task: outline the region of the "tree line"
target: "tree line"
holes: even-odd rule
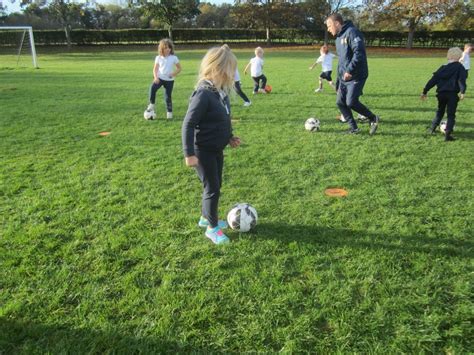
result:
[[[216,28],[265,30],[267,43],[272,41],[272,30],[283,29],[299,29],[309,31],[325,31],[325,17],[334,12],[340,12],[345,17],[355,22],[362,31],[390,31],[407,32],[407,47],[411,48],[415,31],[465,30],[472,31],[474,27],[473,7],[470,0],[364,0],[360,2],[345,0],[236,0],[231,4],[216,5],[196,0],[128,0],[127,6],[107,5],[92,2],[80,3],[70,0],[12,0],[21,2],[21,12],[9,13],[5,4],[0,1],[0,26],[11,26],[28,25],[38,29],[61,29],[65,31],[67,43],[71,44],[71,29],[167,29],[169,38],[173,38],[173,28]]]

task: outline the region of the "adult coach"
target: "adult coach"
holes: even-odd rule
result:
[[[363,93],[363,88],[368,77],[368,70],[367,59],[363,35],[353,24],[351,21],[344,21],[340,14],[334,13],[327,18],[326,23],[328,31],[334,36],[336,36],[336,50],[339,58],[336,87],[337,89],[337,105],[341,113],[350,125],[349,134],[356,134],[360,131],[352,114],[352,110],[368,118],[370,126],[369,134],[372,135],[376,132],[379,122],[379,117],[374,114],[358,100]]]

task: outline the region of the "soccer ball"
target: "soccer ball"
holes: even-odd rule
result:
[[[266,85],[264,89],[266,93],[271,93],[272,89],[272,86],[268,85]]]
[[[339,118],[340,122],[344,122],[343,123],[347,122],[347,120],[343,115],[342,113]]]
[[[446,133],[447,121],[442,121],[440,124],[440,130],[443,134]],[[454,125],[453,128],[453,132],[455,128],[455,127]]]
[[[320,130],[320,123],[319,119],[311,118],[310,118],[306,120],[305,125],[305,129],[311,132],[315,132]]]
[[[146,110],[145,112],[144,110],[144,119],[147,120],[152,120],[156,119],[156,113],[154,111],[150,111]]]
[[[258,218],[257,212],[254,207],[247,203],[239,203],[234,206],[229,212],[227,216],[227,221],[229,226],[234,230],[241,232],[247,232],[256,226]]]

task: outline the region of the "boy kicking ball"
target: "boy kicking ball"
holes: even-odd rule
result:
[[[442,119],[447,110],[447,123],[445,133],[445,141],[453,141],[456,139],[452,135],[453,128],[455,123],[455,117],[458,101],[463,99],[466,89],[466,81],[467,73],[464,67],[459,61],[463,53],[461,49],[457,47],[449,48],[447,55],[448,63],[442,66],[434,73],[432,77],[425,86],[421,95],[421,100],[426,100],[428,91],[436,85],[437,89],[438,108],[429,130],[429,134],[434,134]]]

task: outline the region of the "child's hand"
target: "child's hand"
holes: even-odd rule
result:
[[[185,157],[185,160],[186,166],[190,167],[194,167],[198,165],[198,158],[195,156],[188,156],[190,157]]]
[[[460,100],[463,100],[465,96],[464,94],[460,94],[459,97]]]
[[[234,148],[238,147],[241,143],[241,141],[239,137],[234,137],[236,136],[232,137],[231,137],[229,141],[229,145],[233,148]]]
[[[161,79],[158,78],[154,79],[154,83],[157,84],[161,83],[160,82],[160,80]]]
[[[427,99],[427,95],[425,94],[421,94],[420,97],[420,99],[424,101],[425,100]]]

